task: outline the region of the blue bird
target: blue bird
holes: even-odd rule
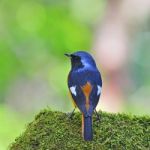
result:
[[[96,107],[98,103],[101,93],[102,85],[102,81],[100,73],[92,56],[88,53],[84,51],[77,51],[77,52],[70,54],[64,54],[67,56],[71,59],[71,69],[68,76],[68,85],[69,91],[73,100],[74,104],[75,104],[75,108],[78,107],[82,114],[82,134],[85,141],[90,141],[93,139],[92,120],[92,116],[95,109],[96,111]]]

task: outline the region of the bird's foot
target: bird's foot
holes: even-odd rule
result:
[[[100,122],[101,120],[100,114],[97,114],[99,113],[95,110],[97,109],[94,110],[96,117],[96,121]]]
[[[68,113],[67,112],[67,117],[70,119],[72,119],[74,115],[74,112],[76,108],[74,108],[72,112]]]

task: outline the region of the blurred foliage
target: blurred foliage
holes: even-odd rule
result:
[[[90,49],[92,40],[92,27],[96,22],[96,17],[100,16],[103,12],[105,1],[87,0],[82,3],[78,0],[64,1],[66,0],[16,0],[12,1],[6,0],[1,0],[0,3],[0,103],[8,105],[20,113],[24,113],[34,111],[37,106],[38,109],[44,106],[49,105],[54,108],[66,110],[71,105],[68,101],[67,94],[67,87],[66,83],[67,79],[67,73],[69,70],[70,65],[68,60],[64,57],[64,52],[72,52],[81,49],[85,50]],[[17,120],[13,111],[5,110],[5,105],[0,107],[0,119],[1,124],[0,133],[0,150],[5,149],[4,147],[12,140],[14,136],[18,135],[18,131],[20,132],[24,122],[21,118]],[[39,91],[47,91],[47,94],[41,96]],[[44,90],[38,89],[34,85],[38,85],[41,89],[44,83]],[[40,83],[36,84],[36,81],[41,81]],[[57,102],[53,100],[57,98]],[[29,106],[33,106],[29,110]],[[92,11],[89,11],[89,6]],[[11,124],[15,125],[12,128]]]
[[[150,62],[149,64],[150,57],[149,53],[150,47],[150,32],[148,32],[150,29],[150,23],[147,23],[146,21],[146,25],[143,26],[146,27],[136,34],[132,44],[130,56],[132,57],[132,59],[128,66],[131,79],[130,83],[131,85],[130,90],[127,90],[128,97],[127,100],[126,112],[130,112],[136,114],[142,115],[143,114],[150,114],[149,104],[150,104],[149,98],[150,96],[150,78],[149,80],[150,72]]]
[[[30,120],[28,119],[23,118],[17,113],[19,112],[15,112],[11,110],[5,106],[0,106],[0,125],[1,123],[0,128],[0,150],[5,150],[9,143],[14,140],[17,135],[20,134],[21,130],[22,132],[25,126],[24,125],[27,120]]]
[[[2,0],[0,3],[0,60],[0,64],[1,68],[0,73],[0,94],[1,96],[0,101],[3,101],[5,91],[10,82],[22,74],[32,76],[38,72],[37,70],[41,67],[45,67],[46,64],[54,63],[56,57],[62,60],[64,52],[72,52],[79,49],[85,49],[85,50],[90,48],[92,36],[91,35],[90,23],[87,23],[87,19],[83,19],[81,20],[74,16],[71,6],[74,1],[69,2],[56,0],[56,1],[39,0],[39,1],[32,0],[22,1],[15,0],[11,2],[7,0]],[[101,5],[95,10],[97,10],[103,6],[103,2],[99,3],[95,0],[93,8],[97,3]],[[51,71],[51,66],[49,68]],[[87,8],[85,11],[87,12]]]

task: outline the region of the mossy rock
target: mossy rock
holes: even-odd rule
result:
[[[35,120],[28,125],[24,133],[20,137],[16,138],[15,142],[10,145],[10,150],[100,150],[117,149],[124,150],[128,149],[135,150],[139,149],[142,150],[150,149],[150,117],[147,116],[143,117],[131,116],[123,114],[112,114],[101,112],[99,112],[101,118],[100,122],[96,121],[95,115],[93,115],[93,127],[94,137],[93,141],[89,142],[84,141],[81,136],[81,114],[76,112],[72,119],[69,119],[65,113],[59,112],[55,112],[48,110],[44,110],[38,114],[35,118]]]

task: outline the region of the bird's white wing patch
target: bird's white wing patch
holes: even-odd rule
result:
[[[97,95],[100,95],[101,93],[102,87],[99,85],[97,85],[97,90],[98,88],[97,93]]]
[[[75,95],[76,96],[77,95],[76,90],[76,86],[74,86],[70,87],[70,89],[71,93]]]

